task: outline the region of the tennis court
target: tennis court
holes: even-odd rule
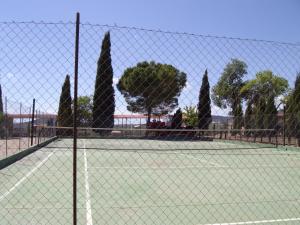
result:
[[[77,172],[78,224],[213,224],[300,224],[300,152],[295,148],[284,149],[279,147],[249,143],[217,141],[175,141],[140,139],[82,139],[78,139]],[[72,139],[59,139],[0,171],[1,186],[0,191],[0,210],[1,224],[72,224]]]

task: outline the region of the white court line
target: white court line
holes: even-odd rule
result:
[[[92,219],[91,203],[90,196],[88,176],[88,166],[87,161],[86,150],[85,139],[84,142],[84,164],[85,176],[85,180],[86,198],[86,219],[87,225],[91,225],[93,224]]]
[[[231,168],[227,166],[225,167],[218,167],[211,165],[213,166],[160,166],[162,167],[156,166],[152,166],[154,167],[148,166],[149,167],[141,166],[101,166],[94,166],[89,168],[92,169],[140,169],[147,170],[145,169],[154,170],[159,170],[176,169],[191,169],[196,168],[194,169],[207,168]]]
[[[15,189],[21,184],[28,178],[39,168],[53,155],[53,152],[51,153],[44,159],[38,164],[30,171],[12,187],[6,192],[1,196],[0,197],[0,201],[1,201],[7,196]]]
[[[202,224],[205,225],[240,225],[255,224],[272,223],[285,222],[296,221],[300,221],[300,218],[288,218],[284,219],[279,219],[269,220],[253,221],[238,222],[224,223],[207,224]]]
[[[226,167],[217,163],[211,162],[210,161],[198,158],[192,155],[185,154],[181,153],[179,153],[179,154],[184,156],[188,158],[195,159],[201,162],[202,162],[212,165],[216,167]]]

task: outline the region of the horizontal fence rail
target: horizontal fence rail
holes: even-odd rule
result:
[[[77,23],[13,22],[0,22],[0,144],[0,212],[1,224],[197,224],[275,224],[299,223],[300,163],[300,45],[295,44],[158,31],[136,28],[80,23],[78,14]]]

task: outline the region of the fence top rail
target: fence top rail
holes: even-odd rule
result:
[[[260,42],[272,44],[286,45],[300,47],[300,43],[296,43],[280,41],[266,40],[263,39],[247,38],[232,37],[226,36],[210,35],[206,34],[199,34],[187,32],[172,31],[168,30],[152,29],[140,27],[129,26],[125,26],[114,24],[115,25],[105,24],[100,24],[94,23],[84,22],[79,24],[82,26],[101,27],[105,27],[109,29],[120,29],[135,30],[149,32],[157,33],[161,33],[175,35],[182,35],[198,37],[206,38],[236,40],[243,41]],[[25,24],[46,25],[74,25],[77,24],[73,21],[66,21],[68,22],[60,21],[56,22],[38,21],[0,21],[0,25],[3,24],[7,25],[16,24]]]

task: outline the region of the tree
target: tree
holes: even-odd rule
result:
[[[255,129],[275,129],[272,120],[276,123],[277,111],[275,104],[275,98],[286,93],[288,89],[288,82],[285,78],[275,75],[274,75],[272,71],[267,70],[263,71],[257,73],[255,78],[251,80],[247,81],[240,91],[243,96],[249,101],[253,102],[255,110],[254,109],[255,119]]]
[[[245,96],[246,99],[256,102],[257,102],[259,97],[260,99],[261,97],[265,99],[265,101],[271,97],[275,98],[286,93],[288,89],[288,82],[285,78],[275,75],[274,75],[272,71],[266,70],[268,71],[262,71],[257,73],[255,78],[246,82],[244,86],[242,87],[240,91],[241,95]]]
[[[248,101],[246,110],[245,111],[244,123],[245,127],[246,130],[253,129],[254,127],[254,121],[255,123],[253,116],[254,116],[253,107],[253,103],[250,101]],[[250,131],[246,131],[245,135],[249,136],[253,133]]]
[[[212,120],[211,111],[210,89],[210,87],[208,79],[208,74],[206,69],[202,79],[202,83],[199,94],[198,111],[198,128],[201,129],[208,129],[209,125],[210,124]]]
[[[235,129],[240,129],[242,124],[242,96],[240,91],[244,84],[243,78],[246,73],[247,75],[247,67],[246,63],[237,59],[232,59],[230,63],[227,64],[218,82],[213,88],[213,93],[212,97],[213,101],[218,107],[223,108],[231,108],[231,113],[234,117],[234,125],[233,125]]]
[[[262,97],[260,97],[257,101],[254,108],[254,112],[255,126],[256,129],[264,129],[264,115],[266,108],[266,102],[264,98]],[[263,133],[259,131],[256,131],[255,134],[255,136],[259,135],[261,138],[262,141],[262,135]]]
[[[297,145],[300,146],[300,73],[298,73],[296,78],[295,85],[295,86],[291,94],[288,99],[286,108],[287,118],[287,127],[288,135],[289,137],[293,136],[297,138]]]
[[[190,127],[194,127],[198,126],[198,116],[197,107],[195,106],[186,106],[185,108],[184,106],[183,115],[183,121],[186,125],[186,126]]]
[[[1,83],[0,85],[0,138],[4,136],[4,114],[3,105],[2,96],[2,92]]]
[[[277,109],[275,105],[274,97],[270,95],[266,102],[266,106],[264,114],[264,128],[267,129],[277,129]],[[269,139],[274,135],[274,132],[268,131],[267,132]]]
[[[180,129],[182,125],[183,118],[182,116],[182,112],[180,108],[175,112],[175,113],[172,118],[171,124],[171,128],[174,129]]]
[[[243,112],[242,108],[241,99],[237,99],[239,100],[235,103],[233,108],[234,110],[232,114],[233,116],[233,129],[241,129],[243,125]],[[235,133],[237,132],[232,132]]]
[[[70,88],[70,77],[71,76],[67,75],[63,84],[60,99],[59,104],[59,108],[58,112],[57,119],[58,126],[63,127],[72,127],[73,123],[72,108],[72,102]],[[72,130],[68,130],[63,130],[64,134],[70,135]]]
[[[165,113],[171,112],[174,108],[178,106],[178,98],[182,90],[186,84],[186,74],[180,71],[171,65],[157,63],[153,62],[144,62],[138,63],[135,67],[127,68],[124,72],[118,83],[117,88],[125,98],[128,105],[127,109],[132,112],[146,113],[148,117],[146,122],[149,123],[151,119],[151,115],[153,112],[162,111]]]
[[[91,126],[93,118],[92,115],[93,105],[92,101],[92,97],[88,96],[80,96],[78,97],[77,112],[77,117],[78,125],[83,127],[87,127]]]
[[[112,66],[110,50],[111,46],[110,38],[110,34],[108,31],[103,38],[100,56],[97,65],[97,70],[95,86],[94,94],[93,99],[93,108],[92,112],[93,122],[92,127],[97,128],[113,128],[114,124],[114,118],[115,104],[113,82],[113,70]],[[98,131],[98,133],[108,133],[104,132]]]
[[[0,85],[0,115],[1,117],[4,113],[3,106],[2,96],[2,92],[1,83]]]

